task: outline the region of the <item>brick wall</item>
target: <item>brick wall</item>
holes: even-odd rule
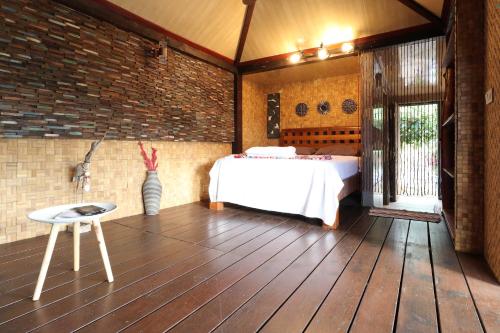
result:
[[[457,126],[455,175],[456,189],[455,217],[456,221],[455,242],[455,248],[460,251],[481,253],[483,249],[483,230],[484,148],[483,130],[484,108],[483,90],[484,80],[484,63],[483,2],[475,0],[461,0],[456,3],[456,37],[455,78],[456,90],[455,107]]]
[[[485,80],[485,90],[493,88],[495,95],[493,104],[490,104],[485,107],[485,119],[484,123],[485,143],[485,182],[484,197],[485,201],[484,208],[484,254],[497,279],[500,280],[500,185],[500,150],[499,146],[500,140],[500,67],[499,63],[500,55],[500,2],[497,0],[486,0],[485,3],[485,71],[486,75]]]
[[[168,51],[168,65],[161,65],[157,59],[145,56],[145,52],[155,46],[153,42],[48,0],[2,0],[0,10],[0,137],[36,137],[51,136],[85,138],[101,137],[106,131],[108,138],[129,139],[146,138],[185,141],[233,142],[234,120],[233,74],[170,49]]]

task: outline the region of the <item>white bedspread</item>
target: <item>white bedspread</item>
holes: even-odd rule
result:
[[[266,159],[246,158],[235,158],[228,156],[216,161],[210,172],[209,194],[211,202],[227,202],[259,209],[301,215],[314,218],[319,218],[326,224],[330,225],[334,223],[339,203],[338,195],[344,185],[342,180],[358,173],[358,158],[350,156],[334,156],[333,160]]]

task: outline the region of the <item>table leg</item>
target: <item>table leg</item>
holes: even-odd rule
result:
[[[52,228],[50,234],[48,243],[43,260],[33,297],[33,301],[39,300],[42,289],[49,265],[54,248],[56,241],[59,229],[59,224],[52,224]]]
[[[74,254],[74,272],[79,271],[80,263],[80,222],[75,222],[73,225],[73,238],[74,246],[73,250]]]
[[[99,219],[95,219],[93,222],[94,230],[98,241],[101,254],[102,258],[105,268],[108,282],[113,282],[114,279],[113,276],[109,259],[102,231],[101,226]]]

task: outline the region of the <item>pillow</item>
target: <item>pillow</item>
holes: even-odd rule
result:
[[[357,144],[336,144],[324,147],[323,147],[317,150],[315,154],[316,155],[331,155],[354,156],[359,156],[359,145]]]
[[[254,147],[250,148],[245,151],[247,155],[252,156],[264,156],[285,157],[292,157],[296,156],[296,148],[292,146],[284,147],[270,146],[266,146],[268,147]]]
[[[296,149],[296,154],[299,155],[314,155],[317,150],[316,148],[312,147],[295,147]]]

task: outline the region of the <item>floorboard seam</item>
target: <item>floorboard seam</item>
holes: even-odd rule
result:
[[[395,220],[393,217],[390,225],[385,236],[373,265],[370,272],[366,283],[364,287],[363,286],[363,291],[360,298],[353,315],[352,316],[349,326],[347,330],[348,331],[350,331],[355,318],[358,312],[361,302],[362,301],[364,296],[365,296],[366,290],[371,280],[374,271],[379,259],[390,232]]]
[[[431,238],[430,234],[429,223],[427,223],[427,233],[428,249],[431,267],[432,276],[433,284],[433,289],[435,302],[436,314],[437,318],[438,332],[442,332],[441,324],[439,306],[438,297],[436,287],[436,277],[434,269],[434,259],[432,255],[432,247]]]
[[[325,259],[336,247],[340,245],[345,238],[349,233],[349,232],[361,219],[365,213],[361,213],[349,227],[341,238],[329,252],[325,254],[325,255],[313,269],[306,276],[298,286],[288,295],[280,306],[276,308],[274,312],[269,316],[269,318],[262,323],[256,331],[260,331],[272,318],[282,307],[294,294],[303,284],[310,276],[321,264]],[[223,321],[218,326],[222,325]],[[372,227],[370,226],[368,230]]]
[[[454,251],[455,255],[457,258],[460,268],[465,280],[469,293],[471,296],[472,301],[474,305],[475,310],[482,328],[484,332],[487,332],[486,327],[483,321],[483,319],[480,312],[475,299],[474,294],[473,294],[469,284],[468,278],[463,268],[462,263],[460,259],[460,256],[457,255],[456,251]]]
[[[308,246],[294,259],[285,267],[273,278],[263,286],[256,291],[249,300],[263,289],[269,284],[278,276],[301,257],[303,254],[324,237],[326,236],[327,232],[325,231],[318,239]],[[230,286],[233,286],[246,277],[251,274],[265,264],[294,243],[296,241],[310,231],[310,229],[300,237],[291,243],[271,257],[263,263],[234,283]],[[185,319],[197,311],[224,292],[224,290],[218,294],[207,302],[194,311],[180,320],[174,325],[168,329],[172,329],[179,324]],[[226,317],[228,317],[238,310],[245,302],[234,310]]]
[[[405,242],[405,246],[403,256],[403,262],[401,270],[400,280],[398,290],[398,295],[396,304],[396,308],[395,315],[392,326],[392,332],[395,333],[396,331],[398,316],[400,303],[402,286],[405,267],[406,259],[407,246],[410,228],[411,224],[411,219],[408,224],[408,227]]]
[[[213,274],[208,277],[204,280],[201,281],[184,292],[176,297],[178,297],[213,277],[215,275],[223,271],[229,267],[242,260],[242,259],[258,250],[259,249],[255,249],[255,250],[251,252],[245,256],[240,258],[232,264],[224,269]],[[132,302],[144,296],[145,295],[141,295],[126,303],[103,316],[97,318],[91,322],[86,324],[79,328],[80,329],[91,324],[96,321],[114,312]],[[155,310],[130,323],[125,327],[119,330],[122,331],[156,311]],[[263,245],[260,247],[262,247],[271,242],[285,233],[296,228],[299,225],[297,224],[283,233],[271,239]],[[178,279],[187,274],[191,272],[201,266],[199,266],[175,278]],[[164,286],[165,285],[160,285],[147,293],[151,293],[156,290]],[[247,243],[246,242],[233,249],[234,250]],[[202,266],[216,259],[216,257],[208,262],[203,264]],[[275,228],[271,228],[264,233],[274,229]]]

